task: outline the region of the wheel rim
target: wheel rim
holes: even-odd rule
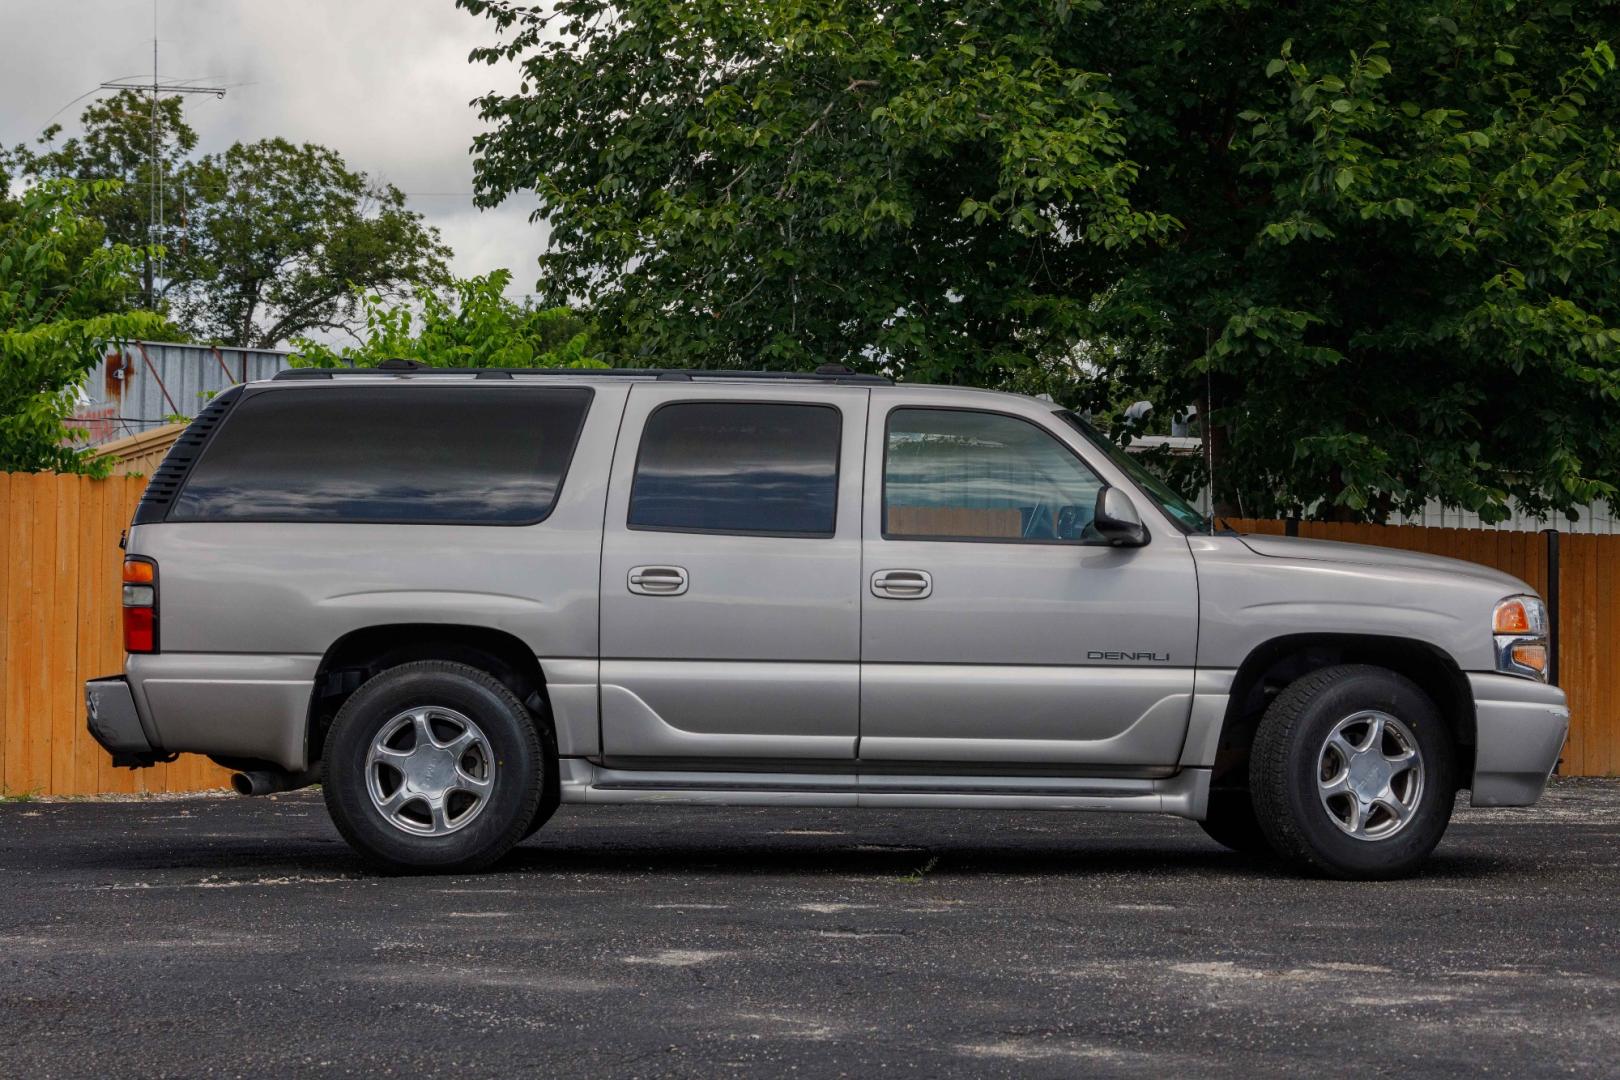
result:
[[[1400,719],[1379,710],[1363,710],[1342,719],[1325,739],[1318,757],[1317,780],[1319,798],[1329,817],[1341,831],[1357,839],[1371,841],[1385,840],[1401,831],[1412,819],[1423,797],[1425,769],[1414,733]]]
[[[483,811],[494,789],[495,756],[487,737],[473,720],[458,711],[438,706],[421,706],[399,713],[381,727],[371,743],[366,762],[366,782],[371,801],[384,820],[401,831],[417,836],[443,836],[465,827]]]

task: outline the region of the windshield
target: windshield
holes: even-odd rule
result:
[[[1068,410],[1057,410],[1057,415],[1078,431],[1113,463],[1126,473],[1137,486],[1186,533],[1207,531],[1209,523],[1195,507],[1169,487],[1165,481],[1103,435],[1082,418]]]

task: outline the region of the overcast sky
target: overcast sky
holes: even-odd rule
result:
[[[452,0],[157,0],[160,75],[177,79],[208,77],[210,83],[230,87],[224,99],[188,94],[187,115],[205,153],[273,135],[324,144],[338,151],[351,166],[399,186],[454,250],[453,271],[462,277],[503,267],[514,271],[513,294],[532,290],[545,232],[526,222],[533,196],[514,198],[494,212],[473,207],[469,145],[480,124],[468,102],[480,93],[516,86],[512,67],[468,64],[469,50],[495,40],[492,23],[455,8]],[[88,99],[67,104],[107,79],[152,75],[153,0],[0,0],[0,37],[9,43],[0,73],[0,145],[32,142],[53,118],[71,134]]]

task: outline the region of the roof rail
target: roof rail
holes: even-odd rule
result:
[[[681,381],[695,379],[807,381],[838,384],[889,385],[893,380],[880,375],[857,373],[842,365],[825,364],[810,372],[709,369],[621,368],[588,369],[564,368],[437,368],[406,360],[386,360],[374,368],[295,368],[281,371],[274,375],[272,381],[304,381],[379,375],[433,376],[438,375],[471,375],[487,379],[503,379],[518,375],[611,377],[623,377]]]

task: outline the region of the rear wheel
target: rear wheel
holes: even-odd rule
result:
[[[422,661],[387,669],[363,685],[343,704],[328,733],[323,760],[323,791],[334,822],[347,841],[368,860],[389,871],[469,871],[489,865],[521,840],[541,809],[545,778],[556,774],[528,711],[504,684],[482,670],[458,662]]]
[[[1387,879],[1409,873],[1431,853],[1448,825],[1454,798],[1454,752],[1450,733],[1430,698],[1413,682],[1384,668],[1347,664],[1314,672],[1285,688],[1263,715],[1253,746],[1250,778],[1258,824],[1278,854],[1303,870],[1346,879]]]

